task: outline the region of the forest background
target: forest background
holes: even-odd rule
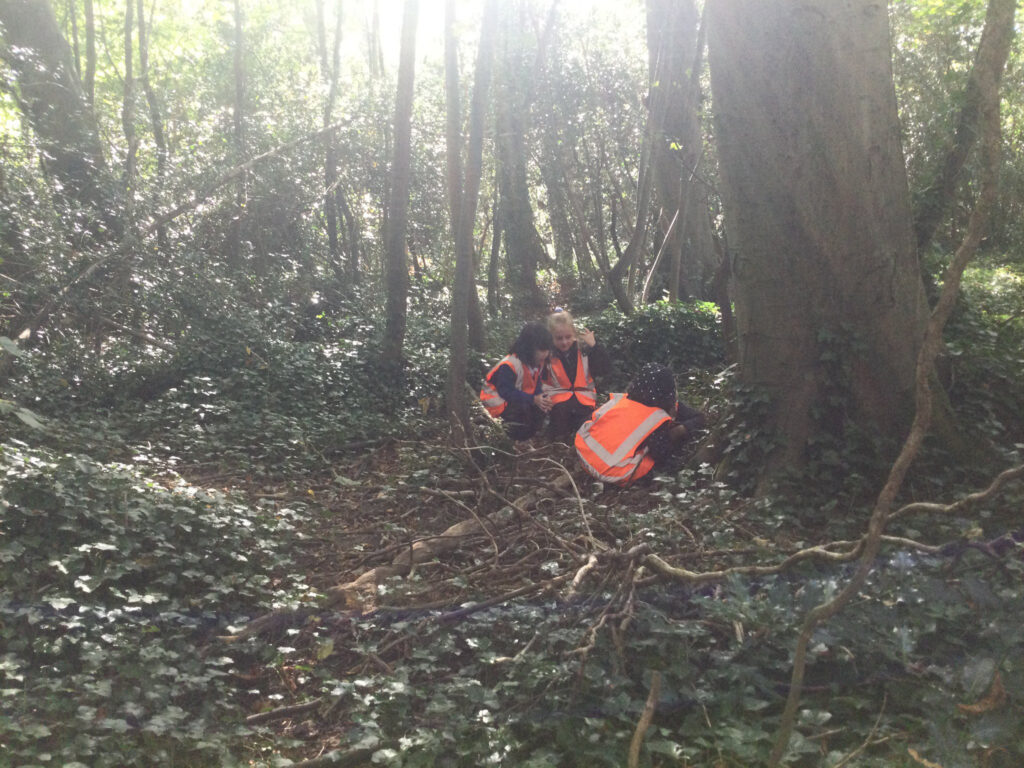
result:
[[[1021,450],[1024,446],[1024,160],[1020,118],[1024,82],[1015,1],[783,2],[456,2],[0,0],[3,63],[0,126],[0,765],[360,765],[1017,766],[1024,755]],[[518,455],[473,400],[481,377],[526,321],[558,305],[571,308],[611,351],[617,368],[600,389],[617,392],[647,360],[672,366],[684,399],[707,410],[712,425],[684,468],[620,493],[592,483],[557,442]]]

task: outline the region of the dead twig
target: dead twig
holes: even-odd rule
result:
[[[571,577],[572,573],[568,572],[546,581],[525,586],[498,596],[441,615],[436,619],[442,623],[458,621],[472,614],[503,603],[518,597],[550,589],[563,583]]]
[[[586,563],[578,569],[573,579],[568,593],[570,597],[574,595],[587,574],[595,568],[598,563],[598,559],[595,554],[591,554]]]
[[[637,768],[639,764],[640,749],[645,735],[652,721],[660,693],[661,676],[659,671],[655,670],[651,674],[651,687],[640,718],[638,722],[631,741],[628,754],[628,768]]]
[[[886,521],[890,521],[900,516],[919,513],[938,514],[948,515],[960,512],[979,502],[986,500],[995,494],[1011,481],[1024,476],[1024,464],[1005,470],[995,477],[988,487],[981,491],[970,494],[952,504],[944,505],[935,503],[919,502],[910,503],[892,512],[887,516]]]
[[[369,748],[360,748],[348,750],[333,750],[321,756],[312,759],[289,764],[292,768],[322,768],[326,766],[332,766],[336,768],[353,768],[365,764],[381,746]]]
[[[247,725],[254,725],[262,723],[290,718],[319,708],[324,702],[323,698],[319,697],[310,701],[287,706],[264,712],[259,713],[246,717],[245,721]]]
[[[664,577],[692,584],[700,584],[721,581],[733,575],[763,576],[781,573],[796,564],[805,560],[822,560],[828,562],[849,562],[857,559],[863,547],[863,539],[854,543],[850,550],[843,552],[832,552],[829,544],[806,548],[794,553],[779,563],[769,566],[740,566],[705,572],[698,572],[672,566],[660,557],[654,554],[647,555],[644,562],[650,569]]]
[[[865,751],[868,747],[886,740],[873,740],[873,736],[877,731],[880,722],[884,714],[887,702],[887,695],[883,700],[882,707],[871,729],[862,744],[845,756],[831,768],[842,768],[860,754]]]

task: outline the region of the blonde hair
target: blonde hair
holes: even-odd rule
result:
[[[547,317],[547,326],[550,332],[557,326],[566,326],[575,332],[574,319],[569,311],[562,309],[558,309]]]

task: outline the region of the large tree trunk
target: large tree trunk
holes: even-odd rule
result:
[[[391,169],[391,190],[385,239],[386,249],[386,325],[382,351],[384,360],[397,368],[401,365],[406,324],[409,281],[406,253],[406,232],[411,174],[411,123],[413,103],[416,30],[418,13],[418,0],[405,0],[403,16],[401,47],[396,102],[393,159]]]
[[[19,102],[38,140],[45,169],[59,183],[62,197],[69,202],[90,209],[99,221],[88,226],[97,236],[104,227],[116,237],[120,232],[112,180],[108,178],[95,115],[76,76],[72,50],[59,30],[52,8],[47,0],[6,0],[0,4],[0,22],[3,28],[3,59],[14,72],[17,79]]]
[[[883,437],[901,437],[911,418],[915,360],[927,309],[917,263],[891,67],[887,7],[867,0],[777,0],[716,0],[708,9],[709,51],[724,204],[733,262],[740,359],[743,380],[768,392],[773,402],[771,421],[782,442],[765,469],[768,475],[783,465],[799,465],[807,456],[809,438],[820,429],[843,430],[852,423]],[[836,384],[848,390],[848,411],[826,399],[827,390]]]

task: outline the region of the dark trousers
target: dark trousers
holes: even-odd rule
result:
[[[580,426],[592,416],[594,407],[583,404],[573,395],[569,400],[556,404],[549,413],[550,423],[549,428],[552,439],[570,440]]]
[[[543,422],[545,414],[536,405],[514,402],[508,402],[500,417],[504,422],[507,433],[512,440],[527,440],[537,433]]]

